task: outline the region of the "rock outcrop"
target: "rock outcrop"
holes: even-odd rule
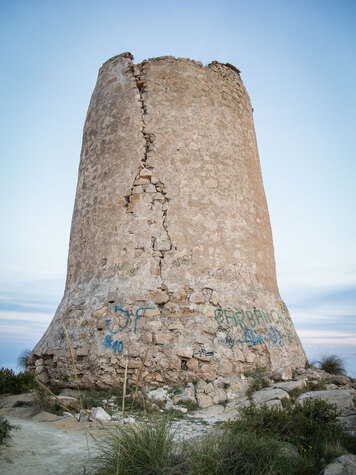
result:
[[[278,292],[271,229],[263,186],[250,101],[238,70],[230,65],[214,62],[206,66],[190,59],[167,57],[153,58],[134,65],[131,53],[124,53],[109,60],[101,67],[86,119],[76,197],[72,223],[65,292],[52,323],[30,357],[30,363],[42,380],[68,387],[75,384],[64,328],[66,328],[76,359],[77,380],[82,387],[116,385],[123,380],[127,361],[128,385],[134,381],[148,345],[150,346],[142,376],[144,384],[173,384],[235,376],[259,366],[275,371],[290,367],[304,367],[306,358],[288,311]]]

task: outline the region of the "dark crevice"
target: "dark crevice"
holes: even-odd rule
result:
[[[153,157],[155,152],[155,144],[156,136],[150,132],[146,132],[146,127],[147,105],[145,102],[145,96],[147,93],[147,85],[145,71],[148,61],[144,61],[140,64],[136,65],[131,62],[130,70],[135,80],[139,96],[140,105],[142,110],[142,127],[141,132],[145,142],[144,152],[141,161],[140,168],[131,187],[131,191],[129,196],[125,196],[127,213],[133,213],[133,205],[131,208],[130,203],[132,202],[136,187],[141,187],[140,192],[152,194],[152,205],[155,200],[161,202],[162,210],[162,227],[164,230],[164,238],[162,241],[151,235],[151,246],[153,250],[160,252],[159,261],[160,275],[162,279],[162,260],[164,259],[165,253],[169,251],[173,248],[166,221],[167,217],[167,204],[170,200],[166,197],[165,184],[158,180],[152,180],[152,176],[148,176],[147,170],[151,171],[154,175],[154,168],[151,163],[148,163],[148,159]]]

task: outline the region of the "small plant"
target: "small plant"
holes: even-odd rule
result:
[[[38,385],[34,390],[33,397],[33,404],[35,408],[39,411],[44,411],[59,415],[63,415],[63,410],[59,403],[51,396],[50,392],[43,387]]]
[[[17,359],[17,366],[19,370],[25,371],[26,369],[28,359],[31,353],[31,350],[27,349],[24,349],[20,354]]]
[[[257,376],[253,376],[253,378],[247,391],[247,396],[250,398],[254,392],[255,392],[266,387],[270,387],[270,381],[266,378],[260,375],[255,375]]]
[[[317,363],[320,369],[330,374],[339,375],[344,375],[346,374],[345,365],[343,359],[335,355],[322,355],[321,359],[317,361]]]
[[[0,417],[0,444],[5,444],[8,439],[11,438],[10,432],[14,429],[18,429],[20,427],[12,425],[8,422],[8,420],[1,416]]]
[[[256,377],[264,375],[266,372],[266,367],[262,367],[262,366],[260,367],[256,367],[254,370],[250,371],[245,371],[245,373],[244,373],[246,377]]]
[[[313,366],[311,362],[308,361],[310,360],[306,360],[305,367],[305,369],[309,369],[313,368]]]

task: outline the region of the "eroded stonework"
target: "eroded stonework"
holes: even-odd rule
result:
[[[78,378],[81,386],[109,386],[121,383],[128,358],[129,383],[133,382],[149,343],[151,343],[143,374],[144,383],[183,383],[197,379],[212,380],[218,377],[235,376],[261,365],[273,370],[287,366],[300,367],[305,365],[305,355],[287,309],[278,292],[270,223],[261,174],[250,101],[237,68],[214,62],[205,67],[200,62],[174,57],[153,58],[136,65],[130,53],[124,53],[109,60],[101,67],[86,119],[71,233],[65,294],[50,326],[32,353],[30,361],[42,379],[66,386],[75,384],[63,325],[75,350]]]

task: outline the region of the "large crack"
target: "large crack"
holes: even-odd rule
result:
[[[125,197],[126,201],[127,213],[133,213],[137,194],[146,193],[151,195],[151,210],[153,210],[155,201],[161,202],[162,215],[161,222],[164,233],[159,237],[151,235],[151,249],[156,252],[159,258],[159,271],[162,282],[162,263],[166,253],[173,248],[167,222],[166,223],[169,199],[166,195],[165,184],[156,176],[153,164],[153,159],[155,151],[155,142],[156,138],[154,134],[146,130],[147,105],[145,101],[145,96],[147,93],[147,86],[145,70],[148,66],[148,61],[144,61],[136,65],[131,62],[130,69],[137,87],[142,113],[142,127],[141,132],[145,142],[144,153],[141,161],[140,168],[131,187],[130,195]]]

